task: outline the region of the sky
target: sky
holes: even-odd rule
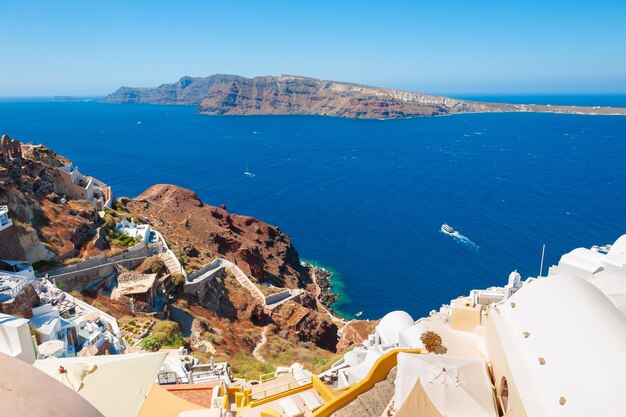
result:
[[[248,76],[289,74],[439,94],[626,93],[626,1],[515,1],[339,1],[138,1],[78,1],[0,0],[0,96],[104,95],[122,86],[152,86],[176,81],[183,75],[202,76],[220,73]]]

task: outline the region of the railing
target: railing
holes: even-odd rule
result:
[[[161,385],[167,385],[180,384],[182,381],[182,379],[178,377],[176,373],[174,372],[162,372],[157,375],[158,383]]]
[[[258,391],[252,393],[252,397],[255,402],[263,400],[270,397],[276,396],[289,391],[299,388],[308,389],[308,388],[312,382],[312,377],[307,377],[298,380],[292,381],[288,383],[268,388]]]
[[[8,206],[4,205],[6,206],[0,206],[0,227],[3,227],[12,225],[12,221],[8,215]]]
[[[259,377],[259,383],[263,383],[277,378],[276,374],[275,372],[271,372],[273,373],[261,374]]]
[[[17,283],[14,287],[11,287],[8,291],[6,290],[2,292],[5,296],[0,298],[6,298],[9,299],[16,298],[22,291],[28,283],[24,277],[19,276],[10,274],[0,273],[0,279],[13,281]],[[8,298],[6,296],[8,292]],[[1,301],[5,301],[4,299]]]
[[[385,379],[389,373],[391,369],[397,365],[397,355],[401,352],[405,352],[415,354],[421,353],[420,349],[392,349],[378,358],[368,373],[366,377],[352,385],[348,389],[334,391],[340,395],[334,396],[329,396],[327,402],[313,413],[310,417],[328,417],[341,408],[351,402],[361,394],[374,387],[375,384]]]

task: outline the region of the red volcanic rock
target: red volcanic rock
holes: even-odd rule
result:
[[[337,352],[342,353],[347,351],[354,345],[358,345],[368,338],[369,334],[373,332],[379,321],[366,321],[354,320],[344,327],[342,331],[341,337],[337,345]]]
[[[194,265],[198,267],[216,257],[223,257],[235,263],[256,282],[267,282],[279,287],[305,287],[311,283],[308,269],[301,267],[298,255],[288,236],[282,233],[280,229],[252,217],[232,214],[222,208],[204,204],[194,192],[174,185],[159,184],[150,188],[127,204],[127,208],[136,215],[145,219],[161,232],[170,244],[183,248],[188,255],[196,260]],[[193,248],[192,254],[185,248]]]
[[[211,76],[198,78],[184,77],[175,83],[161,85],[154,88],[139,88],[123,87],[104,98],[102,102],[113,103],[189,104],[197,105],[200,113],[212,115],[262,115],[291,115],[295,114],[320,115],[355,118],[376,118],[383,119],[479,112],[531,112],[597,114],[626,114],[626,108],[530,105],[478,102],[390,89],[290,75],[247,78],[234,75],[216,74]]]
[[[21,145],[22,157],[1,162],[5,175],[0,184],[0,205],[7,205],[14,224],[15,231],[25,252],[28,261],[35,262],[42,259],[63,258],[78,256],[84,251],[85,244],[92,240],[97,224],[95,209],[86,201],[60,198],[65,194],[65,188],[57,167],[70,163],[69,161],[51,150],[41,145]]]

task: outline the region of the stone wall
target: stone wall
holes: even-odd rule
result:
[[[18,296],[13,299],[0,304],[0,313],[2,313],[30,319],[33,316],[32,311],[32,307],[39,305],[40,301],[39,297],[36,292],[30,284],[29,284],[24,287],[24,289]]]
[[[59,268],[49,271],[45,274],[39,274],[40,276],[47,275],[50,280],[54,279],[58,286],[63,283],[72,288],[78,288],[87,285],[92,282],[116,273],[115,265],[121,265],[126,268],[133,269],[142,263],[144,259],[153,254],[154,247],[148,247],[143,241],[141,243],[115,256],[108,258],[103,255],[98,255],[87,259],[75,264]]]
[[[288,289],[283,291],[265,296],[265,304],[268,305],[278,303],[278,302],[290,297],[293,293]]]
[[[11,140],[8,135],[2,135],[0,142],[0,161],[7,161],[14,158],[22,158],[21,144],[19,140]]]

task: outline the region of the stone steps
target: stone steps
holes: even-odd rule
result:
[[[385,380],[378,382],[369,390],[361,394],[351,402],[339,410],[332,414],[332,417],[381,417],[394,395],[395,385],[394,385],[396,370],[394,367]]]
[[[170,273],[171,274],[177,273],[181,273],[182,275],[182,269],[179,264],[177,260],[175,259],[174,255],[169,252],[163,252],[158,255],[163,261],[164,262],[167,269]]]

